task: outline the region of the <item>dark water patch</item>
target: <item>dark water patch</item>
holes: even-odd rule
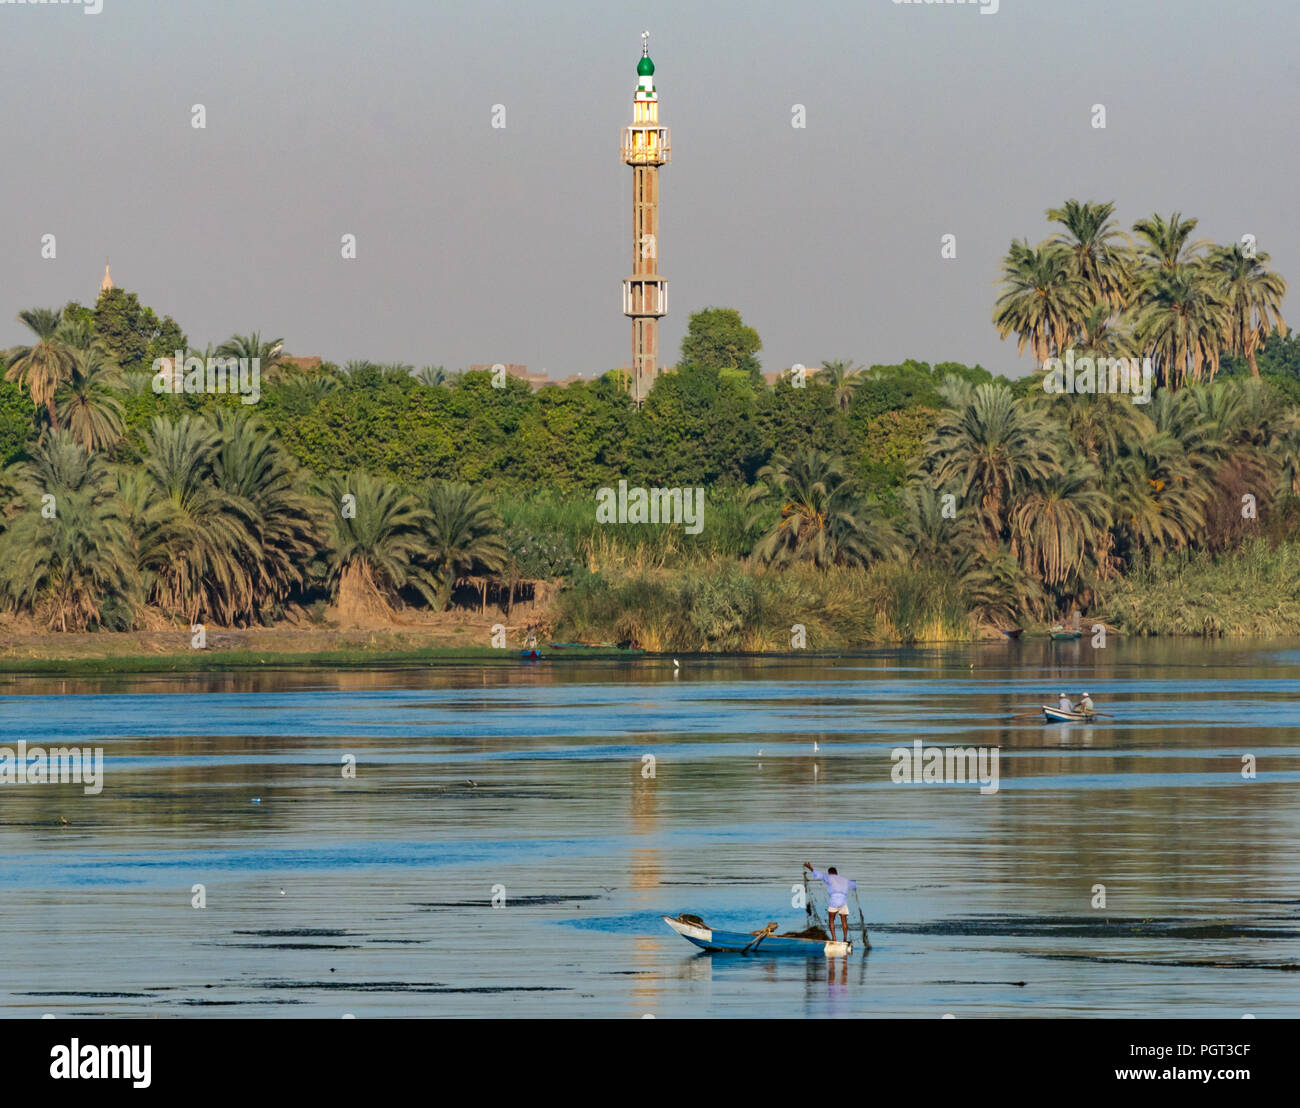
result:
[[[1225,923],[1195,920],[1184,917],[1157,917],[1121,919],[1066,916],[1042,917],[1012,916],[989,916],[970,918],[957,918],[926,923],[900,924],[869,923],[870,930],[891,933],[948,936],[982,936],[1036,938],[1103,938],[1108,937],[1184,939],[1300,938],[1300,929],[1265,927],[1252,923]]]
[[[361,944],[280,943],[213,943],[212,945],[236,949],[254,950],[258,949],[271,950],[355,950],[363,949]]]
[[[1257,898],[1248,899],[1242,898],[1232,898],[1232,903],[1255,904],[1286,905],[1300,905],[1300,899],[1269,899]]]
[[[602,899],[601,894],[576,894],[567,896],[549,895],[517,896],[507,898],[505,907],[561,906],[569,904]],[[413,907],[428,909],[461,908],[476,908],[491,907],[490,899],[483,900],[432,902],[410,902]]]
[[[1226,961],[1215,959],[1200,960],[1196,959],[1181,959],[1155,960],[1058,953],[1031,953],[1030,957],[1067,961],[1080,961],[1103,964],[1156,966],[1168,968],[1185,967],[1197,968],[1262,969],[1286,972],[1300,972],[1300,963],[1253,960],[1248,961],[1242,960]]]
[[[660,882],[661,886],[669,887],[682,886],[698,887],[715,886],[722,884],[741,884],[762,885],[771,884],[771,878],[764,876],[748,876],[744,877],[736,876],[719,876],[703,880],[665,880]]]
[[[278,929],[234,930],[232,934],[259,937],[289,938],[294,937],[358,937],[355,932],[341,930],[310,928],[298,928],[296,929]]]
[[[409,993],[458,994],[490,994],[520,992],[544,992],[573,991],[567,987],[545,986],[452,986],[436,982],[424,983],[404,982],[284,981],[253,982],[251,987],[267,989],[287,989]]]
[[[430,940],[422,939],[406,939],[384,938],[372,938],[367,941],[377,944],[414,945],[427,943]]]
[[[300,1005],[308,1002],[296,998],[280,999],[217,1000],[209,1000],[201,998],[183,998],[170,1002],[188,1006],[244,1006],[267,1005]]]
[[[118,992],[114,991],[98,992],[87,992],[72,990],[52,991],[42,991],[20,992],[16,994],[20,996],[43,997],[72,997],[86,999],[148,999],[150,994],[139,992]]]
[[[999,985],[1003,985],[1017,987],[1026,987],[1027,983],[1024,981],[975,981],[953,980],[937,980],[928,983],[935,985],[976,985],[980,986]]]

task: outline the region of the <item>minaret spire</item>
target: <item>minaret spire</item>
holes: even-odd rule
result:
[[[634,98],[634,122],[623,130],[622,158],[634,171],[634,258],[633,275],[623,281],[624,314],[632,318],[634,325],[634,360],[631,386],[633,399],[639,405],[646,397],[658,372],[658,320],[667,312],[667,282],[658,274],[658,168],[670,161],[669,129],[658,123],[658,95],[654,85],[655,67],[648,50],[649,30],[642,34],[643,52],[637,67],[638,83]]]

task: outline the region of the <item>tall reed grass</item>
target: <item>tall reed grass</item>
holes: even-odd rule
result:
[[[1111,584],[1101,608],[1104,617],[1124,633],[1139,635],[1182,635],[1230,637],[1300,635],[1300,544],[1288,543],[1272,546],[1263,539],[1252,541],[1237,550],[1215,556],[1204,553],[1174,557],[1141,568]]]
[[[578,640],[634,639],[648,650],[696,651],[779,652],[794,649],[795,625],[803,626],[808,650],[852,649],[878,642],[970,641],[975,631],[960,584],[941,571],[883,564],[871,568],[818,570],[806,566],[769,571],[724,561],[713,561],[672,572],[657,567],[585,575],[561,596],[557,633]]]

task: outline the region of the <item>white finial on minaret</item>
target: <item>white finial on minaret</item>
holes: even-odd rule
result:
[[[642,32],[641,36],[643,40],[643,57],[648,57],[648,41],[650,34],[649,30]]]

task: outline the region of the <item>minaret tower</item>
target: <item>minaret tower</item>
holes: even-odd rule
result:
[[[667,282],[658,274],[659,190],[659,167],[670,161],[669,128],[659,125],[657,94],[654,87],[655,66],[648,55],[648,31],[642,34],[643,54],[638,65],[639,80],[634,99],[634,122],[623,130],[621,150],[623,162],[633,167],[633,206],[634,256],[633,275],[623,281],[623,312],[634,320],[634,356],[631,385],[632,398],[637,405],[644,401],[658,372],[658,319],[667,313]]]

